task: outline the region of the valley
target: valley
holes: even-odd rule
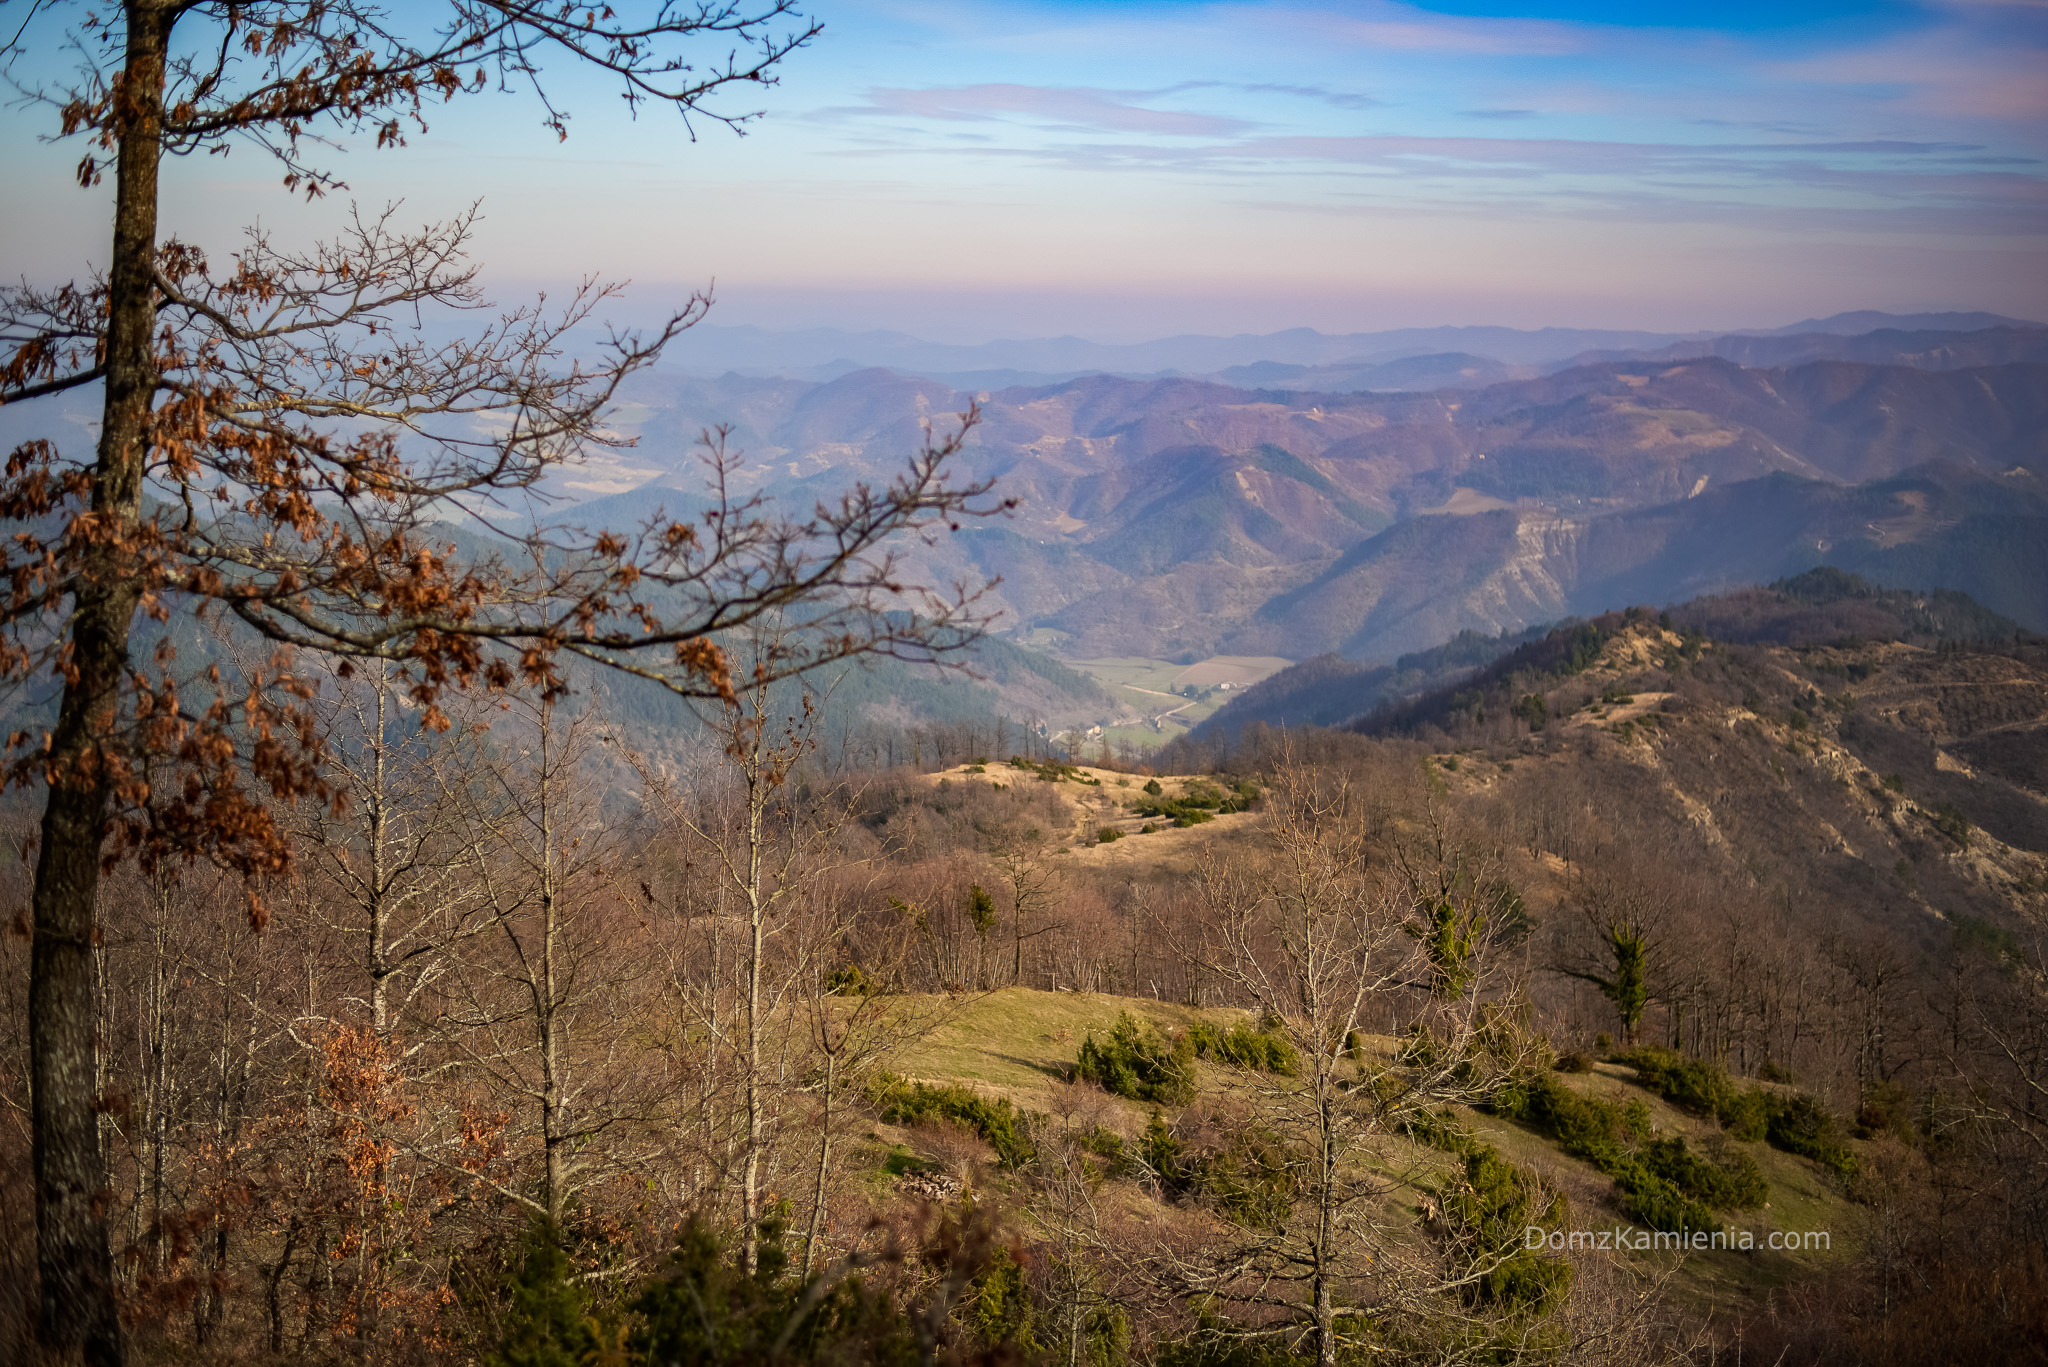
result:
[[[1290,666],[1294,662],[1276,657],[1215,656],[1190,663],[1144,658],[1062,659],[1062,663],[1102,684],[1123,706],[1122,711],[1097,723],[1074,741],[1073,749],[1081,754],[1098,742],[1121,748],[1149,749],[1198,726],[1228,702],[1233,690],[1242,690]]]

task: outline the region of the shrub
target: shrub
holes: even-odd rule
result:
[[[1291,1210],[1295,1187],[1294,1173],[1299,1157],[1275,1132],[1256,1125],[1239,1130],[1222,1147],[1190,1154],[1155,1110],[1141,1145],[1144,1161],[1157,1175],[1163,1190],[1172,1197],[1204,1197],[1235,1222],[1251,1227],[1272,1227],[1283,1221]]]
[[[1175,825],[1184,827],[1202,823],[1214,819],[1214,813],[1182,799],[1161,797],[1136,804],[1136,813],[1142,817],[1170,819]]]
[[[1256,1027],[1246,1022],[1238,1022],[1225,1031],[1204,1020],[1191,1026],[1187,1035],[1197,1057],[1241,1068],[1292,1077],[1296,1074],[1299,1061],[1296,1051],[1272,1023]]]
[[[1767,1138],[1774,1147],[1811,1159],[1828,1167],[1845,1180],[1853,1178],[1857,1170],[1857,1160],[1838,1136],[1833,1116],[1811,1096],[1801,1093],[1788,1098],[1774,1098],[1767,1129]]]
[[[1282,1224],[1291,1211],[1296,1188],[1295,1174],[1300,1156],[1276,1132],[1262,1128],[1250,1128],[1235,1133],[1222,1149],[1200,1156],[1194,1164],[1195,1184],[1227,1217],[1245,1226],[1269,1228]]]
[[[1495,1093],[1491,1105],[1496,1114],[1525,1123],[1555,1140],[1569,1154],[1610,1172],[1623,1164],[1626,1144],[1648,1135],[1648,1116],[1639,1101],[1633,1108],[1612,1101],[1583,1097],[1546,1072],[1505,1085]]]
[[[1631,1218],[1654,1229],[1679,1232],[1720,1227],[1709,1206],[1753,1206],[1767,1199],[1768,1189],[1753,1161],[1744,1157],[1726,1168],[1688,1150],[1683,1137],[1652,1138],[1647,1108],[1639,1098],[1627,1103],[1579,1096],[1550,1073],[1541,1073],[1499,1089],[1491,1104],[1496,1113],[1525,1123],[1554,1139],[1567,1154],[1583,1159],[1614,1179],[1621,1209]]]
[[[1097,1125],[1090,1130],[1082,1137],[1081,1148],[1103,1159],[1107,1174],[1112,1177],[1126,1176],[1131,1166],[1129,1148],[1120,1134]]]
[[[906,1125],[939,1119],[954,1120],[971,1128],[995,1149],[1002,1167],[1015,1169],[1035,1156],[1035,1147],[1029,1138],[1027,1118],[1007,1100],[989,1100],[956,1085],[940,1086],[912,1082],[884,1073],[870,1085],[870,1095],[885,1123]]]
[[[1711,1116],[1730,1134],[1742,1141],[1768,1140],[1773,1146],[1820,1162],[1847,1180],[1856,1172],[1856,1159],[1839,1138],[1834,1117],[1811,1096],[1801,1093],[1786,1097],[1758,1088],[1739,1088],[1717,1064],[1687,1058],[1666,1049],[1646,1046],[1618,1058],[1636,1069],[1644,1084],[1675,1104],[1702,1116]],[[1766,1068],[1783,1076],[1782,1069]]]
[[[1100,780],[1088,776],[1075,765],[1052,760],[1036,762],[1024,757],[1013,755],[1008,762],[1013,769],[1035,774],[1041,782],[1058,782],[1070,780],[1085,786],[1100,786]]]
[[[1170,1191],[1178,1190],[1184,1178],[1184,1171],[1181,1164],[1183,1146],[1166,1125],[1160,1112],[1155,1110],[1151,1115],[1145,1135],[1141,1143],[1141,1155],[1145,1163],[1159,1178],[1163,1186]]]
[[[1757,1142],[1767,1137],[1772,1095],[1760,1088],[1749,1088],[1739,1093],[1731,1105],[1716,1117],[1724,1129],[1736,1139],[1746,1142]]]
[[[1560,1258],[1543,1257],[1524,1246],[1524,1230],[1533,1225],[1551,1225],[1562,1219],[1565,1207],[1559,1195],[1539,1211],[1534,1204],[1532,1180],[1491,1146],[1454,1124],[1447,1111],[1423,1115],[1410,1127],[1419,1139],[1465,1160],[1461,1181],[1453,1179],[1436,1186],[1445,1226],[1463,1264],[1469,1268],[1485,1266],[1489,1269],[1464,1288],[1462,1295],[1468,1305],[1495,1307],[1542,1316],[1561,1304],[1571,1285],[1571,1264]]]
[[[859,1275],[806,1281],[791,1273],[783,1211],[761,1221],[756,1268],[751,1273],[717,1233],[699,1221],[687,1223],[662,1271],[642,1284],[629,1303],[633,1329],[621,1344],[599,1344],[573,1361],[652,1365],[769,1362],[789,1365],[861,1363],[876,1367],[910,1367],[921,1360],[916,1332],[919,1317],[951,1308],[936,1302],[928,1306],[898,1305],[886,1291],[870,1289]],[[969,1285],[978,1291],[999,1274],[1006,1259],[991,1215],[971,1210],[958,1219],[945,1218],[920,1257],[949,1256],[972,1275]],[[1017,1361],[1028,1344],[1029,1319],[986,1315],[972,1302],[962,1308],[969,1329],[989,1342],[994,1360]]]
[[[1722,1226],[1706,1206],[1672,1185],[1638,1166],[1631,1166],[1616,1176],[1616,1188],[1620,1195],[1619,1207],[1629,1218],[1652,1229],[1680,1233],[1698,1230],[1713,1231]]]
[[[1915,1124],[1913,1096],[1907,1088],[1895,1082],[1879,1082],[1866,1086],[1860,1101],[1856,1119],[1855,1135],[1859,1138],[1872,1138],[1881,1133],[1891,1132],[1910,1144],[1918,1138]]]
[[[1276,1332],[1264,1337],[1247,1337],[1243,1327],[1205,1312],[1198,1312],[1196,1329],[1181,1339],[1166,1342],[1156,1348],[1151,1361],[1155,1367],[1297,1367],[1302,1360],[1284,1334]]]
[[[1553,1066],[1559,1072],[1578,1074],[1585,1074],[1593,1071],[1594,1061],[1590,1054],[1583,1051],[1575,1050],[1559,1056]]]
[[[827,994],[845,996],[870,996],[881,990],[880,984],[868,977],[858,965],[849,963],[834,970],[827,980],[826,986]]]
[[[1120,829],[1113,827],[1102,827],[1097,830],[1097,841],[1101,844],[1107,844],[1122,838],[1125,833]]]
[[[1619,1056],[1617,1060],[1635,1069],[1644,1085],[1679,1107],[1697,1115],[1718,1118],[1733,1105],[1738,1091],[1724,1070],[1712,1062],[1687,1058],[1669,1049],[1647,1046]]]
[[[1171,1045],[1155,1027],[1141,1024],[1126,1012],[1121,1012],[1106,1041],[1098,1043],[1092,1033],[1085,1038],[1073,1071],[1074,1080],[1093,1082],[1113,1094],[1164,1105],[1185,1105],[1194,1098],[1194,1043],[1187,1034]]]
[[[1684,1137],[1674,1136],[1650,1141],[1638,1151],[1638,1161],[1646,1171],[1709,1206],[1727,1209],[1752,1208],[1762,1205],[1768,1197],[1768,1186],[1756,1164],[1747,1154],[1736,1153],[1728,1164],[1718,1164],[1690,1150]]]
[[[1261,795],[1260,789],[1251,781],[1241,781],[1233,787],[1232,793],[1219,805],[1218,812],[1224,814],[1250,810],[1256,803]]]
[[[532,1222],[524,1239],[521,1261],[506,1283],[506,1303],[498,1320],[496,1349],[485,1357],[486,1367],[575,1367],[597,1349],[597,1338],[590,1315],[588,1286],[575,1274],[576,1268],[561,1248],[556,1228],[545,1219]]]
[[[1191,826],[1212,820],[1215,815],[1249,810],[1258,800],[1261,791],[1249,781],[1239,783],[1228,793],[1201,779],[1188,783],[1179,797],[1165,798],[1163,791],[1155,792],[1156,782],[1147,784],[1148,800],[1138,803],[1135,810],[1139,816],[1171,818],[1179,826]]]

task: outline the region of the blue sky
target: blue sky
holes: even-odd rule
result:
[[[1929,4],[1579,3],[1539,6],[1480,0],[1164,4],[818,0],[825,35],[791,59],[747,138],[708,127],[691,143],[669,118],[623,119],[610,91],[573,79],[574,133],[558,146],[528,100],[491,96],[453,108],[402,153],[352,151],[337,160],[357,197],[431,215],[482,198],[487,262],[508,291],[595,271],[634,279],[644,304],[716,277],[722,323],[888,327],[957,340],[1067,332],[1121,341],[1168,332],[1487,323],[1703,328],[1775,324],[1846,308],[1980,308],[2048,317],[2048,5],[2035,0]],[[0,241],[15,272],[71,271],[106,233],[103,202],[69,183],[78,149],[36,144],[47,117],[10,107],[0,173],[30,191],[0,207]],[[170,167],[168,223],[221,249],[258,217],[285,235],[316,233],[335,207],[293,204],[256,154]]]

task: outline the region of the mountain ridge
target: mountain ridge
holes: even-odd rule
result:
[[[2029,626],[2048,626],[2047,568],[2034,544],[2048,542],[2048,365],[2028,361],[1947,371],[1827,360],[1771,369],[1706,358],[1604,362],[1470,390],[1384,394],[1245,389],[1187,377],[1140,381],[1100,375],[973,396],[929,379],[873,368],[819,384],[737,378],[665,386],[660,377],[637,377],[630,394],[646,444],[621,459],[668,458],[668,468],[641,467],[630,488],[579,504],[577,519],[618,526],[694,509],[699,472],[672,456],[681,432],[729,423],[733,489],[802,510],[856,479],[887,480],[924,433],[979,399],[981,420],[958,459],[962,478],[990,479],[1019,504],[1010,517],[907,551],[930,582],[1003,577],[991,600],[1016,628],[1052,630],[1071,656],[1229,654],[1388,659],[1476,629],[1490,635],[1623,601],[1661,601],[1798,572],[1829,559],[1886,582],[1963,588]]]

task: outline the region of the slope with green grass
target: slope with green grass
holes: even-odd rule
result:
[[[1546,1073],[1572,1095],[1624,1109],[1641,1120],[1634,1151],[1682,1139],[1685,1150],[1720,1166],[1752,1165],[1767,1189],[1756,1203],[1714,1212],[1732,1244],[1748,1235],[1750,1249],[1599,1251],[1641,1277],[1671,1277],[1665,1294],[1694,1314],[1752,1309],[1776,1290],[1855,1260],[1868,1240],[1871,1217],[1830,1167],[1760,1141],[1738,1141],[1714,1120],[1669,1102],[1635,1067],[1607,1060],[1580,1074]],[[1013,988],[948,1000],[935,1027],[900,1050],[889,1066],[903,1079],[1017,1113],[1027,1129],[1075,1105],[1075,1067],[1085,1040],[1108,1041],[1123,1016],[1169,1043],[1191,1030],[1255,1027],[1245,1011],[1197,1007],[1148,999]],[[1490,1147],[1540,1193],[1564,1197],[1555,1228],[1651,1236],[1647,1226],[1628,1218],[1614,1177],[1535,1124],[1504,1118],[1488,1107],[1453,1107],[1448,1124]],[[1436,1152],[1422,1135],[1401,1166],[1421,1183],[1395,1203],[1414,1222],[1416,1240],[1431,1237],[1425,1223],[1436,1196],[1426,1184],[1448,1178],[1463,1160],[1453,1152]],[[940,1132],[909,1124],[880,1126],[872,1159],[896,1172],[942,1165]],[[1151,1116],[1180,1109],[1103,1093],[1090,1104],[1093,1121],[1135,1153],[1144,1145]],[[1232,1071],[1210,1055],[1194,1064],[1197,1107],[1215,1102]],[[1771,1248],[1771,1234],[1820,1235],[1820,1247],[1794,1252]],[[1164,1195],[1139,1181],[1118,1199],[1156,1206]],[[1367,1051],[1392,1052],[1393,1040],[1365,1040]],[[1000,1189],[1010,1180],[992,1168],[982,1179]],[[1845,1150],[1860,1155],[1868,1145],[1845,1139]],[[1751,1084],[1789,1095],[1789,1088]]]

